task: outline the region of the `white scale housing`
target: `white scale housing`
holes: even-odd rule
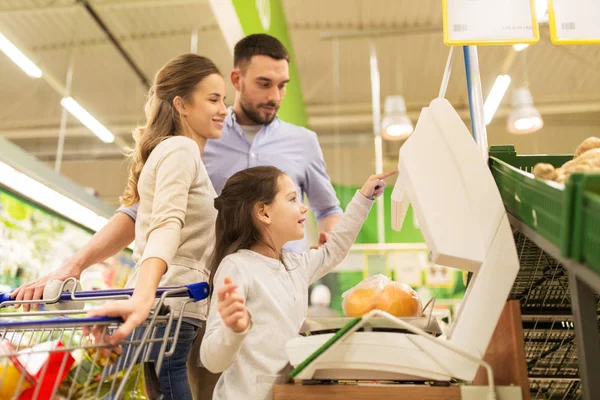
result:
[[[452,378],[473,381],[479,365],[439,345],[435,341],[443,341],[482,360],[519,269],[519,264],[513,236],[501,198],[488,166],[465,124],[447,100],[438,98],[422,111],[414,132],[401,148],[399,155],[399,173],[392,195],[392,227],[399,231],[411,202],[434,263],[473,272],[473,276],[461,305],[459,314],[455,320],[448,335],[432,341],[414,334],[387,332],[356,332],[314,362],[313,368],[304,368],[298,379],[369,379],[392,380],[448,380]],[[286,344],[286,352],[292,365],[297,366],[329,339],[333,334],[320,334],[294,338]]]

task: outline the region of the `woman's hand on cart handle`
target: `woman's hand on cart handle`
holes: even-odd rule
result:
[[[70,278],[74,278],[79,280],[81,273],[81,269],[72,263],[67,262],[58,269],[32,282],[25,283],[10,294],[11,297],[18,301],[39,300],[41,299],[46,285],[49,281],[54,280],[64,281]],[[23,304],[23,311],[29,312],[31,307],[33,311],[38,310],[39,304]],[[19,305],[15,305],[15,309],[21,306]]]
[[[106,325],[94,326],[91,331],[97,344],[102,343],[109,344],[116,347],[122,341],[128,337],[133,331],[136,328],[144,322],[150,313],[153,303],[153,299],[138,299],[135,296],[127,300],[111,302],[101,307],[89,311],[87,315],[90,317],[118,317],[122,318],[124,322],[109,336],[104,332]],[[103,348],[103,352],[105,356],[109,356],[111,352],[111,348]],[[84,327],[84,336],[89,334],[89,327]],[[115,348],[114,350],[119,351]]]
[[[95,317],[101,316],[122,318],[124,322],[111,336],[103,337],[103,333],[104,327],[95,326],[92,332],[94,335],[97,343],[103,342],[116,346],[133,332],[133,330],[145,321],[149,314],[155,301],[156,291],[161,278],[166,271],[167,265],[162,259],[152,257],[143,261],[139,268],[139,273],[133,294],[130,299],[122,301],[108,303],[103,306],[88,312],[88,316]],[[103,351],[107,357],[110,353],[110,349],[106,348]],[[83,333],[87,332],[86,328]]]

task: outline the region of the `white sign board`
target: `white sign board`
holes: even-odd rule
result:
[[[600,0],[549,0],[549,23],[552,42],[556,44],[595,44],[600,43]]]
[[[536,17],[534,0],[443,0],[443,11],[444,41],[446,45],[477,45],[535,43],[539,42],[539,30]]]

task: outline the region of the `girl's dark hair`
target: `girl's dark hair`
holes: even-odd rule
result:
[[[265,241],[254,219],[254,211],[255,205],[260,203],[269,204],[273,202],[278,191],[278,178],[285,174],[274,166],[259,166],[237,172],[228,179],[220,195],[214,201],[214,206],[218,211],[216,220],[215,233],[215,245],[210,264],[210,278],[209,282],[212,288],[215,274],[221,262],[225,257],[242,249],[249,249],[258,243],[262,243],[267,246],[272,247],[270,243]],[[282,249],[272,249],[277,253]]]

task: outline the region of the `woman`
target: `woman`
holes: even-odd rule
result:
[[[136,267],[126,287],[134,287],[133,296],[128,300],[111,303],[89,312],[90,316],[122,316],[124,323],[106,341],[114,345],[119,343],[147,318],[155,300],[157,286],[179,286],[190,283],[208,280],[206,258],[211,254],[216,212],[212,206],[216,195],[201,158],[206,140],[219,138],[226,113],[224,80],[213,62],[206,58],[192,54],[186,54],[169,61],[157,74],[145,108],[147,121],[144,127],[138,128],[134,134],[136,145],[130,156],[131,162],[128,184],[121,200],[125,207],[139,203],[136,225],[135,248],[133,256]],[[166,399],[192,399],[187,377],[186,362],[195,337],[197,328],[206,317],[206,302],[188,304],[182,313],[184,317],[174,355],[165,360],[160,372],[161,389]],[[179,312],[183,299],[171,299],[166,302],[175,312]],[[94,333],[99,338],[100,328],[95,328]]]

